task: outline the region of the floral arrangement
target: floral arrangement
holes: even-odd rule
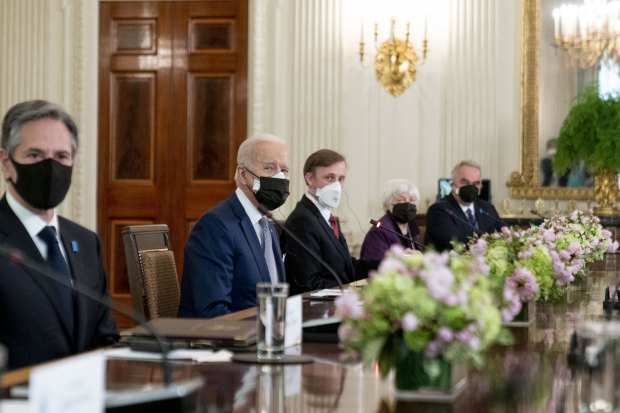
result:
[[[574,274],[586,275],[585,264],[601,260],[605,252],[615,252],[618,248],[618,242],[611,239],[612,233],[603,228],[598,217],[593,215],[591,210],[586,213],[576,209],[569,217],[557,215],[545,220],[537,229],[543,233],[543,238],[551,251],[556,251],[568,266],[574,266],[578,267]]]
[[[489,283],[501,311],[503,321],[511,321],[522,308],[522,303],[532,300],[549,301],[565,296],[567,287],[578,274],[586,275],[585,263],[602,259],[605,252],[616,252],[619,243],[611,240],[611,232],[601,227],[599,218],[593,215],[592,211],[584,212],[577,210],[567,217],[557,215],[545,220],[538,226],[534,226],[526,230],[515,227],[503,227],[500,232],[485,234],[470,241],[468,254],[484,258],[486,265],[490,267]],[[461,246],[459,250],[465,254],[465,248]]]
[[[338,334],[347,356],[361,359],[368,364],[378,359],[380,372],[384,377],[394,365],[394,340],[403,340],[409,350],[423,354],[427,358],[440,358],[451,363],[459,363],[471,361],[476,365],[482,365],[484,352],[493,342],[510,342],[511,335],[502,329],[500,315],[489,289],[488,267],[480,257],[431,252],[420,255],[402,255],[402,248],[394,246],[386,255],[376,273],[372,274],[368,284],[360,294],[347,292],[336,300],[337,315],[343,319]]]
[[[489,281],[491,290],[500,309],[502,321],[507,322],[512,321],[522,308],[522,303],[532,300],[545,299],[550,295],[554,284],[553,269],[553,261],[548,249],[539,242],[540,238],[533,229],[523,230],[519,228],[513,228],[503,227],[500,232],[485,234],[471,241],[469,252],[472,256],[482,258],[489,267]]]

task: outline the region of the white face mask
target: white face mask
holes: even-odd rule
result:
[[[315,193],[320,203],[326,207],[331,208],[336,208],[340,202],[342,187],[339,182],[334,182],[328,185],[327,185],[322,188],[317,188]]]
[[[260,190],[260,180],[255,178],[253,182],[253,186],[252,189],[254,191],[258,191],[259,188]],[[284,179],[286,178],[283,172],[281,170],[280,172],[271,177],[272,178],[280,179]]]

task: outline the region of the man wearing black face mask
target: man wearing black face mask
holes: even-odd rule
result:
[[[452,249],[451,241],[455,240],[465,244],[474,233],[490,233],[501,228],[501,221],[494,207],[490,203],[477,199],[482,187],[481,169],[479,165],[472,161],[462,161],[453,168],[452,175],[452,191],[448,196],[432,205],[427,212],[427,226],[425,236],[425,245],[434,247],[438,251]]]
[[[405,179],[394,179],[386,182],[383,199],[383,207],[386,212],[379,220],[380,225],[371,227],[365,237],[361,249],[361,258],[365,260],[374,260],[383,258],[392,245],[400,245],[409,253],[420,249],[419,228],[414,219],[417,212],[417,203],[420,196],[417,187],[411,182]],[[403,236],[397,236],[398,232]]]
[[[286,278],[277,232],[257,208],[260,204],[271,211],[283,205],[289,193],[289,170],[288,151],[285,141],[272,135],[260,135],[246,139],[239,147],[235,177],[237,189],[231,196],[205,213],[194,226],[185,245],[183,273],[181,284],[181,299],[178,313],[179,317],[209,318],[256,306],[256,282],[284,282]]]
[[[4,177],[9,189],[0,201],[0,244],[20,251],[24,258],[49,267],[68,282],[79,284],[107,301],[109,297],[99,238],[93,232],[57,215],[55,208],[65,197],[70,187],[73,163],[78,144],[78,132],[74,121],[60,106],[41,100],[18,103],[9,110],[3,119],[0,158]],[[70,288],[54,281],[2,255],[0,259],[0,343],[8,348],[8,365],[11,369],[51,360],[114,343],[118,338],[117,327],[107,307],[85,297],[74,294]]]

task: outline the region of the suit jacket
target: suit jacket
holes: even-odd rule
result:
[[[475,231],[469,224],[465,214],[451,192],[447,197],[431,205],[427,212],[427,220],[424,244],[427,246],[432,246],[438,251],[448,250],[452,248],[450,241],[454,239],[465,244]],[[503,225],[493,205],[485,201],[477,200],[474,203],[475,216],[477,224],[477,233],[490,233],[496,230],[500,230]]]
[[[336,237],[331,227],[323,217],[316,206],[304,195],[286,221],[286,226],[310,249],[338,274],[343,284],[367,277],[369,270],[377,268],[379,261],[368,262],[351,258],[344,234],[339,231],[339,238]],[[287,279],[290,285],[291,294],[296,294],[317,289],[328,288],[338,285],[331,272],[303,248],[300,244],[284,233],[282,237],[282,248],[285,253],[285,264]]]
[[[118,340],[118,330],[107,306],[74,292],[75,331],[70,331],[57,298],[57,283],[41,274],[22,265],[14,259],[0,256],[0,342],[8,348],[8,367],[12,369],[43,362],[111,344]],[[105,301],[110,301],[100,242],[96,234],[66,219],[59,217],[59,231],[74,282],[98,295]],[[25,228],[9,206],[5,195],[0,201],[0,244],[21,251],[23,259],[45,266],[45,261]]]
[[[363,260],[373,260],[382,259],[391,246],[395,244],[400,245],[404,248],[421,249],[416,243],[420,244],[419,235],[420,231],[416,222],[412,220],[408,223],[409,231],[414,242],[413,245],[408,241],[393,232],[401,233],[397,223],[390,212],[387,210],[385,215],[379,219],[381,227],[372,226],[367,233],[363,242],[360,255]]]
[[[185,245],[183,273],[181,284],[181,296],[178,316],[183,317],[209,318],[256,306],[256,283],[261,282],[271,282],[267,266],[257,234],[237,195],[233,193],[229,198],[223,201],[204,214],[194,226]],[[277,233],[270,222],[270,228],[279,281],[285,281],[284,267]]]

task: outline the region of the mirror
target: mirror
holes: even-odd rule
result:
[[[545,161],[541,162],[547,155],[547,140],[556,137],[578,91],[596,79],[598,75],[598,68],[583,70],[568,67],[565,63],[564,56],[554,48],[554,30],[552,10],[565,0],[523,0],[522,42],[521,139],[521,154],[520,171],[513,172],[508,183],[511,197],[518,199],[538,199],[594,200],[593,177],[583,176],[579,180],[575,179],[568,185],[568,176],[564,176],[561,187],[558,177],[552,182],[553,186],[543,186],[543,171],[545,167]]]

